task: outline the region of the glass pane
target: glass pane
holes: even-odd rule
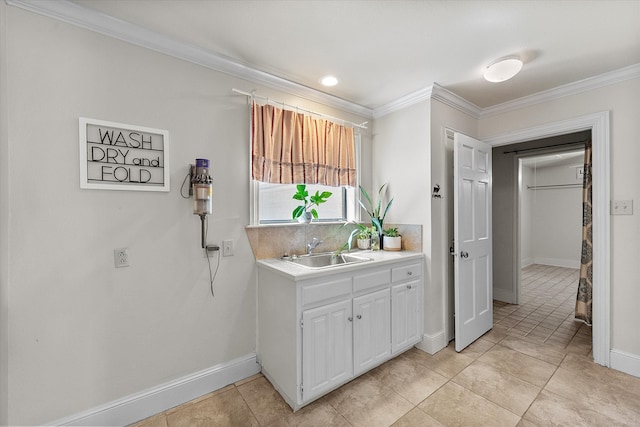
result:
[[[275,222],[288,222],[292,221],[292,212],[301,202],[292,198],[296,191],[296,184],[272,184],[259,182],[259,191],[260,223]],[[327,221],[346,220],[345,213],[345,198],[343,194],[343,187],[331,187],[319,185],[307,185],[307,190],[310,195],[318,191],[328,191],[332,193],[327,202],[322,204],[318,207],[314,206],[318,213],[320,221]]]

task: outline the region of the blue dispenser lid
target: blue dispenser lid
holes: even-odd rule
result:
[[[209,166],[209,160],[207,159],[196,159],[196,167],[208,168]]]

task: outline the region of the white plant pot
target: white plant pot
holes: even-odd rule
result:
[[[394,237],[390,237],[385,235],[384,237],[383,235],[383,249],[386,251],[400,251],[401,249],[401,236]]]
[[[297,218],[297,221],[300,223],[306,223],[306,224],[310,223],[313,218],[311,213],[309,212],[304,212],[302,215]]]
[[[357,247],[360,249],[365,250],[370,249],[371,243],[371,239],[357,239]]]

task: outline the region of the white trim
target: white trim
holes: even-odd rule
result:
[[[610,355],[611,368],[640,378],[640,356],[624,352],[620,350],[612,349]]]
[[[607,114],[607,130],[608,128],[608,117],[609,111],[606,112],[596,113],[580,117],[541,125],[525,129],[515,131],[508,134],[498,135],[489,138],[485,140],[495,147],[510,144],[560,135],[572,132],[576,132],[591,129],[599,120],[603,120],[601,116]],[[606,138],[608,143],[609,136],[607,132]]]
[[[433,94],[433,99],[437,100],[470,116],[477,119],[481,116],[483,110],[479,107],[456,94],[434,83],[432,92]]]
[[[563,85],[547,90],[489,107],[482,109],[479,118],[484,118],[501,114],[511,111],[554,100],[560,98],[592,90],[609,85],[640,77],[640,64],[636,64],[617,70]]]
[[[430,100],[433,92],[434,85],[411,93],[384,105],[373,110],[373,118],[376,119],[384,116],[393,112],[398,111],[420,102]]]
[[[481,108],[456,94],[442,87],[435,83],[430,87],[415,92],[373,110],[373,117],[378,118],[390,113],[400,110],[420,101],[425,100],[430,96],[474,118],[479,119],[494,116],[560,98],[581,93],[628,80],[640,78],[640,63],[606,73],[567,84],[499,104],[491,107]]]
[[[108,403],[91,409],[47,424],[52,426],[127,425],[141,420],[184,403],[260,372],[260,367],[257,363],[255,352],[239,358],[149,389]]]
[[[139,46],[215,70],[238,77],[295,95],[316,102],[368,118],[373,118],[373,110],[368,108],[316,90],[254,68],[247,64],[241,63],[236,60],[182,41],[169,36],[146,29],[128,22],[66,0],[5,0],[8,5],[17,7],[55,19]]]
[[[485,139],[485,141],[495,146],[503,145],[591,129],[593,146],[593,174],[599,178],[593,181],[593,239],[594,243],[593,256],[594,260],[593,271],[593,356],[596,363],[606,366],[610,366],[610,300],[611,296],[610,289],[610,218],[609,214],[610,198],[610,111],[605,111],[584,116],[525,129]]]
[[[534,264],[533,259],[531,258],[526,258],[521,260],[521,266],[520,268],[522,269],[533,264]]]
[[[415,347],[432,355],[438,352],[447,346],[448,342],[447,343],[446,336],[444,330],[432,335],[424,334],[421,342],[415,345]]]

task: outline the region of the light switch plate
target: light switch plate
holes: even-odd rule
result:
[[[615,200],[611,202],[611,215],[633,215],[633,200]]]
[[[234,255],[233,246],[234,248],[233,241],[234,240],[223,240],[222,246],[223,252],[223,256],[232,256]]]

